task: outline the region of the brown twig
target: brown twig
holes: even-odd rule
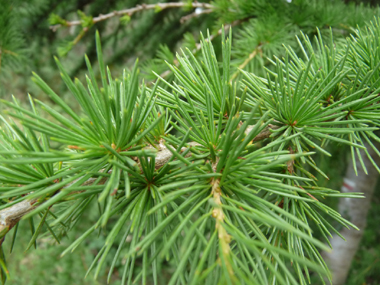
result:
[[[271,133],[272,135],[272,130],[277,130],[275,129],[281,128],[279,126],[270,124],[254,138],[253,141],[254,142],[260,141],[270,137]],[[248,133],[252,130],[254,126],[248,126],[245,132]]]
[[[21,219],[25,215],[37,207],[39,205],[35,203],[39,200],[37,199],[25,200],[20,202],[8,208],[6,208],[0,211],[0,247],[5,236]],[[96,178],[91,178],[82,184],[82,186],[91,185],[98,179]],[[62,189],[68,188],[82,178],[78,178],[65,186]],[[104,177],[98,184],[104,184],[106,180]]]
[[[196,9],[196,11],[183,17],[180,19],[180,23],[182,24],[189,20],[193,18],[198,17],[203,14],[208,14],[213,12],[213,9],[208,9],[202,10],[200,11]]]
[[[196,2],[192,3],[172,2],[167,3],[145,4],[138,5],[135,7],[117,11],[114,11],[107,14],[101,14],[98,16],[93,18],[92,21],[93,24],[104,21],[116,16],[120,16],[127,15],[131,16],[136,13],[145,10],[154,10],[156,9],[160,11],[170,8],[184,8],[182,7],[197,8],[212,9],[213,5],[206,3],[202,3]],[[65,26],[69,27],[73,26],[77,26],[82,24],[81,20],[77,20],[73,21],[66,21]],[[50,26],[51,30],[55,31],[64,25],[58,23],[57,25]]]

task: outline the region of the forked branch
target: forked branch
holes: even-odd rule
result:
[[[203,8],[208,10],[212,10],[213,5],[206,3],[201,3],[195,2],[189,3],[183,2],[185,3],[179,2],[171,2],[167,3],[147,4],[138,5],[135,7],[111,12],[106,14],[102,14],[92,19],[92,24],[107,20],[113,17],[126,15],[131,16],[136,13],[141,11],[148,10],[157,10],[159,11],[171,8]],[[63,26],[69,27],[82,25],[82,20],[76,20],[74,21],[66,21],[64,25],[62,24],[58,24],[49,27],[54,31]],[[200,15],[205,13],[198,13],[194,15]]]

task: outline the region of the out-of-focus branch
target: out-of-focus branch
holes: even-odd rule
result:
[[[161,11],[170,8],[203,8],[208,10],[212,10],[213,5],[206,3],[193,2],[193,3],[171,2],[167,3],[145,4],[138,5],[135,7],[117,11],[115,11],[105,14],[101,14],[98,16],[93,18],[92,21],[93,24],[104,21],[116,16],[122,16],[126,15],[131,16],[136,13],[141,11],[148,10],[156,10]],[[49,26],[54,31],[63,26],[69,27],[73,26],[77,26],[82,24],[82,20],[77,20],[73,21],[66,21],[64,25],[60,24]],[[202,12],[197,14],[203,14]]]
[[[181,18],[180,21],[181,24],[193,18],[198,17],[203,14],[208,14],[213,12],[213,10],[211,9],[207,9],[197,8],[194,12]]]
[[[25,215],[37,207],[37,199],[33,199],[31,200],[25,200],[11,206],[0,211],[0,245],[1,245],[6,235],[21,219]],[[155,160],[156,168],[158,168],[166,164],[172,157],[172,153],[165,145],[160,143],[159,147],[158,145],[159,150],[156,154]],[[273,130],[279,127],[274,125],[270,125],[267,127],[253,139],[254,142],[268,138],[272,134],[271,129]],[[189,142],[187,147],[183,147],[181,151],[185,150],[189,147],[199,146],[199,144],[194,142]],[[96,178],[91,178],[81,185],[90,185],[95,182]],[[68,188],[79,180],[75,180],[62,188]],[[253,126],[249,126],[246,130],[246,134],[252,130]],[[104,178],[99,184],[105,184],[106,179]]]
[[[223,28],[219,29],[217,33],[215,34],[210,35],[209,39],[206,39],[206,41],[211,41],[218,36],[222,35],[223,29],[224,27],[224,32],[227,32],[230,28],[238,25],[248,20],[246,19],[240,19],[242,20],[238,20],[234,21],[230,24],[225,25]],[[200,50],[201,48],[201,44],[197,42],[196,47],[192,52],[194,53]]]
[[[211,41],[217,37],[218,36],[222,34],[223,30],[226,32],[229,29],[246,21],[248,19],[243,19],[241,20],[237,20],[233,22],[230,24],[225,25],[224,28],[219,29],[217,33],[215,34],[210,35],[210,37],[205,40],[207,41]],[[170,69],[160,74],[159,77],[164,78],[168,76],[172,71]],[[197,43],[195,48],[192,51],[193,55],[194,54],[201,49],[201,44],[199,43]],[[175,60],[174,63],[174,65],[178,67],[179,66],[179,62]],[[148,82],[151,83],[152,83],[156,81],[155,79],[154,81]]]
[[[253,60],[256,56],[257,54],[261,52],[261,49],[262,45],[258,45],[253,51],[253,52],[249,54],[249,55],[244,61],[241,65],[239,65],[238,69],[231,77],[231,82],[237,77],[239,73],[239,69],[244,69],[249,62]]]
[[[370,209],[372,195],[379,177],[379,174],[364,151],[361,149],[361,155],[368,172],[368,176],[365,172],[358,157],[356,155],[357,175],[355,174],[353,162],[350,158],[342,187],[341,192],[345,193],[354,192],[361,192],[365,195],[365,199],[341,198],[339,205],[339,213],[358,227],[360,231],[344,228],[339,233],[344,236],[345,240],[341,239],[336,233],[330,240],[333,250],[329,252],[324,252],[323,257],[329,267],[332,274],[333,285],[344,285],[347,278],[352,261],[357,251],[366,226],[368,210]],[[365,143],[368,152],[378,166],[380,163],[380,158],[370,145]]]

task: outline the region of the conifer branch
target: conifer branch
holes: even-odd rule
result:
[[[234,271],[230,262],[230,257],[231,247],[230,249],[231,236],[227,232],[223,225],[225,221],[225,216],[223,212],[221,199],[222,195],[222,191],[220,185],[220,178],[213,178],[211,182],[212,190],[213,200],[216,205],[212,211],[212,215],[215,219],[215,227],[218,233],[218,236],[221,253],[221,258],[224,260],[220,261],[225,264],[229,276],[233,281],[235,278]],[[212,167],[215,173],[216,169],[219,159],[217,158],[215,163],[213,163]]]
[[[34,199],[30,200],[24,200],[0,211],[0,246],[6,234],[20,221],[23,216],[27,214],[38,206],[38,199]],[[156,168],[157,169],[165,165],[172,157],[172,153],[161,141],[158,147],[158,151],[155,158]],[[252,140],[255,142],[266,139],[272,134],[271,130],[275,130],[279,127],[275,125],[269,125]],[[219,227],[220,235],[225,236],[223,232],[224,228],[218,225],[223,221],[221,219],[223,215],[221,208],[215,208],[215,215],[217,216],[217,228]],[[220,196],[221,194],[219,190],[213,186],[214,201],[219,205],[220,203]],[[92,185],[96,180],[96,178],[90,178],[81,186]],[[78,178],[65,186],[62,189],[68,188],[82,178]],[[188,142],[188,147],[200,146],[195,142]],[[245,131],[246,135],[250,132],[254,126],[249,126]],[[105,183],[106,179],[104,177],[98,184],[100,185]],[[141,169],[140,163],[139,163],[137,158],[137,166]],[[182,152],[188,148],[184,146],[181,150]],[[214,185],[219,185],[217,181],[215,181]],[[150,146],[149,148],[154,148]]]
[[[164,10],[170,8],[202,8],[210,10],[213,8],[213,5],[206,3],[200,3],[196,2],[192,3],[186,3],[178,2],[180,3],[172,2],[167,3],[145,4],[138,5],[135,7],[117,11],[114,11],[107,14],[97,16],[92,19],[92,24],[107,20],[113,17],[126,15],[131,16],[136,13],[141,11],[148,10],[154,10],[159,11]],[[63,24],[58,24],[49,27],[54,31],[63,26],[69,27],[82,25],[82,20],[76,20],[74,21],[67,21]],[[199,13],[196,15],[205,14],[203,13]]]
[[[18,54],[12,51],[4,49],[0,47],[0,73],[1,71],[2,55],[4,54],[8,54],[13,56],[16,57],[18,56]]]
[[[1,152],[1,178],[5,181],[2,192],[3,204],[0,213],[0,245],[11,228],[21,220],[36,214],[43,215],[29,245],[35,242],[49,213],[56,217],[53,222],[49,219],[49,230],[56,237],[51,227],[70,229],[93,201],[104,202],[100,209],[99,220],[69,247],[64,253],[74,249],[98,227],[114,227],[108,234],[102,250],[91,265],[89,271],[96,265],[96,279],[112,247],[120,240],[118,253],[123,247],[127,237],[132,236],[127,252],[122,284],[146,280],[151,263],[153,278],[157,279],[157,267],[164,257],[178,264],[169,283],[199,284],[206,276],[206,284],[226,281],[233,285],[245,279],[247,284],[271,284],[282,278],[281,284],[306,284],[309,269],[328,276],[327,267],[315,247],[325,249],[324,244],[312,236],[308,221],[320,221],[322,211],[344,226],[356,227],[322,202],[325,197],[361,198],[359,193],[344,194],[318,186],[315,178],[304,165],[308,165],[328,179],[311,157],[313,149],[330,156],[320,143],[329,140],[350,145],[353,157],[363,164],[359,149],[363,149],[373,163],[363,144],[364,139],[375,149],[370,140],[379,138],[372,132],[378,130],[380,116],[377,95],[379,91],[377,67],[370,65],[357,71],[357,56],[367,44],[349,44],[352,48],[345,57],[335,50],[331,33],[331,45],[325,45],[318,30],[317,50],[326,52],[317,53],[308,38],[304,36],[305,48],[301,45],[307,59],[303,60],[289,47],[285,58],[277,60],[266,79],[244,71],[244,94],[231,87],[231,31],[227,39],[224,32],[231,24],[201,43],[177,58],[170,67],[177,80],[173,83],[165,82],[169,89],[157,85],[151,89],[139,88],[137,62],[129,75],[123,74],[122,81],[114,82],[110,71],[105,67],[98,32],[96,38],[99,67],[102,87],[97,84],[97,79],[87,58],[89,76],[87,80],[88,91],[79,80],[73,81],[57,60],[64,81],[82,108],[83,117],[78,115],[37,74],[33,80],[68,114],[67,118],[40,102],[44,110],[58,121],[52,122],[39,115],[31,97],[32,112],[21,107],[17,101],[4,103],[15,112],[8,114],[22,122],[24,130],[0,117],[5,124]],[[249,54],[239,67],[244,68],[261,52],[261,44],[255,44],[255,49],[236,54]],[[222,33],[222,62],[217,62],[217,54],[209,42]],[[143,270],[138,276],[133,275],[136,252],[142,254]],[[82,30],[93,26],[93,18],[80,13]],[[58,140],[67,149],[52,150],[49,138]],[[331,233],[322,220],[321,233],[326,238]],[[56,216],[49,211],[52,206],[61,202]],[[192,55],[202,48],[202,62]],[[165,136],[173,127],[179,136]],[[164,117],[156,103],[167,109]],[[170,58],[166,48],[160,58]],[[270,137],[270,143],[256,143]],[[65,25],[66,20],[51,23]],[[115,224],[110,218],[120,216]],[[352,79],[348,86],[341,83]],[[120,258],[117,252],[113,264]],[[123,239],[118,237],[125,230]],[[291,271],[287,264],[293,264]]]

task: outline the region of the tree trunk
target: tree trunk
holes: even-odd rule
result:
[[[356,162],[358,173],[357,177],[354,171],[352,160],[350,158],[341,190],[341,192],[360,192],[364,193],[365,199],[342,198],[339,203],[339,211],[344,217],[357,226],[360,230],[347,229],[345,228],[339,232],[347,239],[345,241],[335,234],[330,241],[334,250],[328,253],[324,251],[323,256],[330,269],[332,274],[333,285],[344,285],[351,265],[352,260],[356,253],[366,225],[367,214],[371,204],[371,199],[378,180],[379,174],[365,153],[361,151],[363,160],[369,174],[366,175],[357,156]],[[380,165],[380,158],[367,143],[366,146],[367,150],[377,165]]]

